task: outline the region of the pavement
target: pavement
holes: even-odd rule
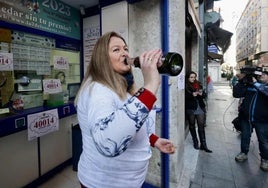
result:
[[[208,107],[206,133],[208,149],[212,149],[213,153],[207,153],[203,151],[194,149],[191,136],[190,134],[187,135],[185,143],[184,162],[184,170],[180,188],[181,187],[186,188],[268,188],[268,172],[265,172],[260,169],[260,160],[258,144],[255,131],[253,133],[251,138],[250,149],[248,156],[248,160],[242,163],[235,162],[235,157],[240,151],[240,134],[234,130],[231,122],[237,115],[237,111],[238,99],[232,98],[232,91],[229,85],[229,82],[224,80],[218,83],[214,83],[214,93],[209,94],[207,103]]]

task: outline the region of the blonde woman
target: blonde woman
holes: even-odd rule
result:
[[[154,104],[157,99],[156,94],[160,84],[160,76],[157,69],[158,63],[162,53],[160,49],[146,51],[140,55],[141,70],[144,78],[144,85],[141,89],[136,89],[132,73],[132,67],[125,61],[129,56],[128,47],[124,39],[118,34],[114,32],[108,32],[98,39],[93,51],[91,61],[89,65],[76,100],[78,120],[82,132],[83,150],[78,163],[78,177],[82,187],[121,188],[137,188],[142,186],[146,176],[149,160],[151,156],[150,146],[158,148],[161,152],[168,153],[174,153],[175,147],[171,141],[163,138],[160,138],[154,134],[154,119],[152,115],[152,109]]]

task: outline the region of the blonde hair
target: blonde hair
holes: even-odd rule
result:
[[[78,92],[75,100],[75,104],[77,104],[77,100],[79,96],[79,94],[84,88],[87,83],[97,82],[102,84],[113,90],[121,99],[125,99],[127,95],[127,84],[126,80],[124,76],[114,71],[112,67],[110,62],[109,51],[109,45],[111,37],[117,37],[123,40],[125,44],[127,44],[126,43],[123,37],[117,33],[113,31],[111,32],[106,33],[99,38],[95,45],[93,50],[91,59],[90,64],[89,64],[85,75],[80,88]],[[133,89],[133,85],[129,92],[132,93]],[[90,78],[90,82],[86,82],[89,80]]]

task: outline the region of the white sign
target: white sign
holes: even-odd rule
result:
[[[62,88],[61,84],[60,79],[44,79],[43,82],[43,87],[44,93],[53,94],[62,92]]]
[[[0,70],[3,71],[11,71],[14,69],[13,66],[14,68],[13,63],[13,54],[11,53],[0,53]]]
[[[185,87],[185,76],[183,72],[181,72],[178,76],[178,90],[183,90]]]
[[[69,69],[69,59],[66,57],[58,56],[54,56],[54,60],[53,58],[54,64],[54,69]]]
[[[83,38],[84,56],[84,76],[86,72],[91,59],[92,54],[95,44],[99,38],[100,36],[100,17],[99,15],[95,15],[95,16],[88,17],[83,19]]]
[[[41,136],[45,135],[51,132],[53,132],[59,130],[59,121],[57,108],[52,110],[46,111],[34,114],[29,115],[27,116],[28,128],[28,139],[29,141]]]

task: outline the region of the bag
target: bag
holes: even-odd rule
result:
[[[237,117],[233,119],[232,123],[237,132],[241,132],[241,126],[240,122],[239,117]]]

